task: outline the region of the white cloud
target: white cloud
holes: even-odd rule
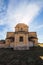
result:
[[[43,28],[43,23],[42,25],[37,25],[39,26],[35,27],[35,30],[41,30],[39,29]]]
[[[38,35],[38,42],[39,42],[43,43],[43,37],[42,39],[43,35]]]
[[[31,32],[33,27],[33,31],[39,32],[37,31],[39,31],[43,28],[43,24],[39,25],[35,25],[34,23],[34,26],[30,26],[30,30]]]
[[[6,34],[8,30],[7,30],[5,27],[3,31],[0,31],[0,39],[5,39],[6,38]]]
[[[1,19],[0,21],[0,25],[3,25],[4,23]]]
[[[43,24],[39,25],[38,26],[36,22],[35,25],[33,22],[33,26],[31,23],[31,26],[29,26],[31,32],[35,31],[36,33],[37,31],[38,42],[43,43]]]
[[[3,4],[3,0],[0,0],[0,9]]]
[[[17,6],[14,6],[13,0],[10,0],[7,11],[6,16],[4,19],[0,20],[0,25],[4,25],[5,24],[6,25],[7,23],[7,27],[4,31],[3,30],[1,34],[4,39],[4,36],[2,35],[5,35],[6,31],[13,31],[13,27],[18,23],[27,23],[25,24],[30,25],[34,18],[38,15],[41,8],[39,5],[40,5],[40,4],[33,2],[35,3],[30,2],[28,5],[27,2],[23,3],[24,2],[19,2],[21,3]],[[4,33],[3,34],[3,32],[4,32]]]
[[[27,5],[26,2],[25,4],[21,4],[18,6],[19,7],[15,9],[17,10],[12,9],[11,5],[10,7],[11,4],[9,4],[9,7],[7,11],[7,20],[6,18],[7,24],[10,24],[8,25],[12,28],[13,27],[18,23],[23,23],[30,24],[32,21],[38,14],[40,10],[40,8],[37,4],[33,4],[31,3]]]

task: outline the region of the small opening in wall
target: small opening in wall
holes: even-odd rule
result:
[[[10,41],[13,42],[14,42],[15,38],[13,37],[9,37]]]
[[[11,42],[14,42],[14,37],[12,37],[11,40]]]
[[[23,30],[21,27],[21,32]]]
[[[22,42],[23,42],[23,38],[24,37],[20,36],[19,41]]]

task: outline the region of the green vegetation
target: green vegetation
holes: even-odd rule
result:
[[[43,60],[38,56],[43,56],[43,48],[39,47],[32,47],[34,48],[30,48],[30,50],[20,50],[22,51],[18,50],[8,49],[9,48],[5,49],[0,49],[0,65],[43,65]]]

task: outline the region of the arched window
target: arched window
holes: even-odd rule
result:
[[[22,42],[23,42],[23,38],[24,37],[20,36],[19,41]]]

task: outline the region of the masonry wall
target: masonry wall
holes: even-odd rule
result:
[[[14,46],[27,46],[28,44],[28,34],[24,34],[23,32],[23,34],[19,33],[20,34],[15,34],[15,37]],[[19,39],[21,35],[23,38],[23,42],[20,42]]]
[[[5,48],[5,44],[0,44],[0,48]]]
[[[38,42],[37,33],[35,32],[29,32],[29,37],[36,37],[36,39],[33,39],[34,43],[34,46],[37,46]]]
[[[24,24],[17,24],[15,28],[15,32],[7,32],[6,41],[6,47],[14,47],[12,48],[19,47],[23,47],[24,46],[29,47],[29,45],[32,46],[33,44],[34,43],[34,45],[37,45],[38,41],[38,39],[34,39],[32,40],[36,42],[33,42],[31,40],[31,42],[27,39],[32,36],[37,38],[37,33],[35,32],[28,32],[28,26]],[[9,37],[14,37],[14,42],[11,42],[9,38],[8,40]],[[23,37],[23,41],[21,42],[20,43],[19,39],[21,35]]]

